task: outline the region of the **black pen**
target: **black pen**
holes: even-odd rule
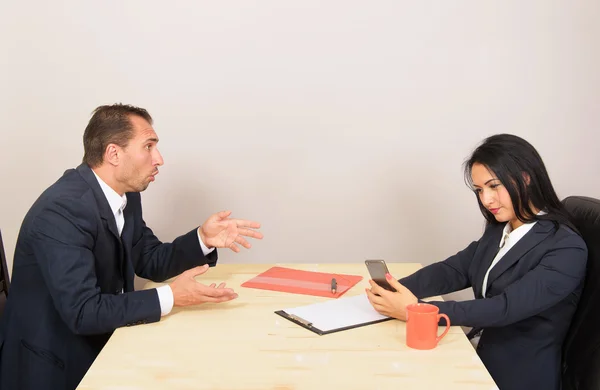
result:
[[[331,283],[331,290],[332,294],[336,294],[337,288],[337,283],[335,278],[332,278]]]

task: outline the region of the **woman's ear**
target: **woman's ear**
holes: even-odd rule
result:
[[[524,172],[522,174],[526,184],[529,185],[531,180],[530,175],[528,173]]]

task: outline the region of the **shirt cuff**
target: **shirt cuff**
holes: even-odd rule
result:
[[[214,247],[209,249],[202,241],[201,237],[200,236],[199,230],[198,228],[197,231],[198,240],[200,244],[202,251],[205,256],[212,252],[215,248]]]
[[[161,316],[164,316],[170,313],[173,307],[174,303],[174,299],[172,291],[169,285],[164,285],[156,289],[158,294],[159,301],[161,310]]]

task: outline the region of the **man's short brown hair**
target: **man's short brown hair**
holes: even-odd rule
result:
[[[133,135],[133,127],[129,117],[134,116],[140,116],[152,125],[152,119],[149,113],[145,109],[129,105],[119,103],[117,104],[100,106],[95,109],[91,118],[85,130],[83,138],[84,150],[83,162],[93,168],[102,164],[105,151],[107,146],[112,143],[125,148]]]

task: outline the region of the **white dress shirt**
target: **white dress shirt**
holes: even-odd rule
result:
[[[126,195],[120,195],[107,184],[92,170],[97,179],[102,190],[108,202],[115,219],[119,235],[121,235],[125,222],[123,213],[127,203],[127,199]],[[174,299],[172,291],[169,285],[164,285],[156,289],[159,299],[161,310],[161,316],[168,315],[171,311],[174,303]],[[198,239],[204,255],[206,255],[214,250],[214,248],[209,249],[202,241],[197,230]]]

